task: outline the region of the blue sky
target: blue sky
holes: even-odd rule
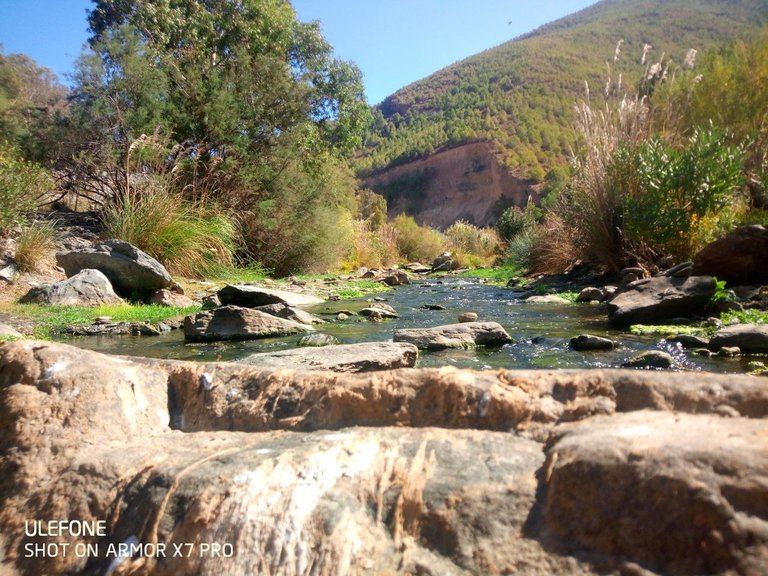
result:
[[[355,62],[363,71],[368,101],[374,105],[393,92],[450,64],[530,31],[541,25],[593,4],[596,0],[292,0],[301,21],[321,20],[325,38],[334,46],[336,57]],[[89,0],[0,0],[0,42],[5,53],[23,52],[54,71],[64,80],[87,37],[86,12],[92,4]]]

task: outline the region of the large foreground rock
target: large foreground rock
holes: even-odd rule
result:
[[[763,420],[649,412],[637,412],[608,418],[599,417],[558,428],[547,446],[547,463],[544,469],[546,492],[543,520],[546,529],[565,551],[583,549],[609,557],[623,556],[660,574],[720,574],[729,570],[739,574],[762,574],[768,565],[768,423]]]
[[[716,289],[714,279],[708,276],[692,276],[687,278],[662,276],[638,280],[631,283],[608,302],[608,312],[610,321],[614,324],[624,326],[643,323],[647,324],[691,315],[701,310],[709,301],[714,294]]]
[[[32,303],[52,305],[90,306],[96,306],[104,304],[123,304],[124,302],[115,292],[107,277],[98,270],[85,269],[71,277],[59,282],[39,286],[31,288],[19,301],[23,303]]]
[[[146,296],[158,290],[173,287],[173,282],[167,270],[156,260],[130,243],[121,240],[111,239],[89,248],[58,253],[56,257],[58,265],[64,269],[67,276],[71,277],[84,269],[96,269],[103,273],[109,280],[117,293],[125,297]]]
[[[726,281],[729,285],[748,284],[757,284],[768,281],[768,231],[762,224],[738,227],[725,237],[706,246],[695,256],[694,261],[693,273],[700,275],[710,275]]]
[[[711,339],[710,339],[708,347],[715,352],[724,347],[738,347],[743,354],[768,354],[768,325],[764,324],[737,324],[720,329]]]
[[[186,340],[191,341],[204,342],[230,340],[244,340],[291,335],[313,329],[307,325],[280,318],[257,310],[228,305],[220,307],[210,311],[205,311],[187,316],[184,320],[184,335]]]
[[[475,346],[500,346],[513,340],[500,324],[493,322],[465,322],[463,323],[420,329],[400,329],[395,331],[393,341],[398,342],[409,342],[422,349],[437,350],[452,348],[465,348]]]
[[[281,304],[291,307],[307,306],[324,302],[322,298],[310,295],[281,290],[270,289],[247,285],[228,285],[217,292],[222,305],[232,305],[253,308],[273,304]]]
[[[418,349],[414,345],[406,343],[378,342],[374,343],[348,344],[333,345],[254,354],[237,361],[266,368],[289,368],[296,369],[329,370],[336,372],[366,372],[408,367],[413,367],[418,357]]]
[[[22,341],[0,347],[0,572],[26,575],[75,573],[137,575],[305,574],[536,575],[639,574],[644,566],[671,574],[716,573],[759,574],[767,556],[765,438],[768,433],[768,390],[761,379],[744,376],[661,374],[631,371],[478,371],[405,369],[364,374],[273,370],[233,363],[205,363],[119,358],[46,342]],[[105,536],[25,536],[25,521],[103,521]],[[26,553],[27,545],[92,544],[92,555]],[[133,541],[143,547],[116,570],[110,546]],[[545,451],[537,440],[554,434]],[[609,414],[648,408],[636,414]]]

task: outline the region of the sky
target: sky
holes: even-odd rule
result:
[[[363,72],[367,98],[370,104],[376,104],[397,90],[446,66],[511,39],[595,3],[595,0],[293,0],[292,3],[301,21],[320,20],[324,36],[333,47],[337,57],[357,64]],[[21,52],[57,73],[64,84],[87,37],[86,11],[92,6],[91,0],[0,0],[0,43],[5,54]]]

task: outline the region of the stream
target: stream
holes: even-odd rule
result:
[[[399,318],[373,322],[355,314],[344,321],[336,321],[336,314],[341,311],[355,312],[369,305],[374,297],[325,303],[306,309],[327,321],[316,327],[317,331],[335,336],[342,344],[392,340],[394,330],[400,328],[429,327],[455,323],[461,312],[477,312],[479,321],[497,321],[506,329],[515,342],[499,348],[480,348],[433,352],[421,351],[417,367],[436,367],[450,365],[462,368],[483,369],[501,368],[514,369],[565,369],[618,367],[630,357],[647,350],[662,350],[672,354],[677,360],[678,369],[731,373],[746,373],[750,357],[735,358],[701,357],[663,340],[658,336],[636,336],[609,326],[604,307],[585,304],[528,304],[512,291],[468,278],[441,278],[440,280],[418,281],[379,295],[400,314]],[[62,342],[110,354],[202,361],[231,361],[255,353],[295,348],[299,336],[231,342],[185,343],[181,329],[158,336],[109,336],[61,337]],[[569,338],[584,333],[607,337],[622,343],[618,349],[608,352],[579,352],[569,349]],[[424,310],[423,305],[442,305],[446,310]]]

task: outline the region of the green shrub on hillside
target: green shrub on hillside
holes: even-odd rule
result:
[[[48,171],[36,164],[25,160],[16,149],[0,146],[0,235],[4,234],[13,226],[24,223],[26,214],[36,209],[39,198],[53,187],[53,181]]]

